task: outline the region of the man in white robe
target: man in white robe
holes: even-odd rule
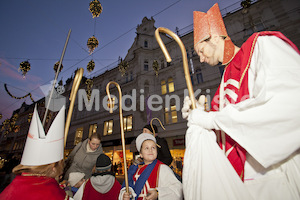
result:
[[[209,131],[215,130],[218,143],[248,190],[254,199],[300,199],[300,102],[300,58],[299,51],[295,45],[279,32],[268,32],[256,33],[252,36],[239,48],[233,44],[227,34],[222,18],[216,18],[216,14],[220,17],[218,5],[216,4],[206,13],[194,12],[194,47],[199,56],[201,62],[205,62],[213,66],[221,62],[226,66],[219,89],[212,101],[212,111],[206,112],[201,108],[190,110],[190,100],[186,97],[182,111],[183,117],[188,119],[188,126],[199,126]]]

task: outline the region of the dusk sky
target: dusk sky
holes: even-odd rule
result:
[[[93,18],[89,10],[89,4],[92,0],[52,0],[48,1],[28,0],[1,0],[0,5],[0,24],[1,28],[0,39],[0,112],[3,116],[0,122],[11,117],[13,110],[18,109],[24,101],[28,104],[32,103],[29,97],[19,100],[10,97],[4,89],[4,84],[7,84],[7,88],[14,96],[19,97],[31,92],[34,100],[38,100],[44,96],[39,86],[49,84],[55,77],[53,66],[60,59],[69,29],[72,31],[63,62],[63,70],[59,75],[58,80],[66,81],[76,69],[81,67],[85,69],[84,76],[89,77],[103,72],[110,66],[116,66],[119,55],[124,59],[135,38],[137,25],[141,24],[143,17],[154,18],[156,27],[165,27],[175,32],[176,27],[182,29],[193,24],[193,10],[206,11],[215,3],[219,3],[220,9],[227,8],[229,12],[233,7],[239,6],[241,1],[235,0],[216,0],[212,1],[198,0],[100,0],[104,10],[98,18]],[[99,40],[99,46],[91,56],[88,51],[87,40],[94,35]],[[31,69],[24,78],[18,69],[21,62],[27,60],[31,63]],[[96,66],[92,73],[88,74],[86,67],[91,58],[95,61]]]

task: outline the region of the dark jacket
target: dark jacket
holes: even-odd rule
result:
[[[161,138],[157,136],[154,138],[156,138],[157,144],[161,146],[161,148],[158,147],[157,150],[158,156],[157,154],[157,159],[164,163],[165,164],[169,166],[172,162],[173,158],[172,157],[169,149],[168,144],[165,138]]]

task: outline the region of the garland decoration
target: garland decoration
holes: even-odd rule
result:
[[[57,61],[54,65],[53,70],[54,68],[54,70],[56,74],[59,66],[59,61]],[[62,71],[63,67],[62,63],[60,67],[59,73]]]
[[[89,73],[93,71],[95,67],[95,62],[92,60],[88,63],[87,68],[87,69]]]
[[[19,71],[22,71],[23,78],[25,78],[25,76],[27,73],[31,68],[30,63],[28,61],[24,61],[20,63]]]
[[[126,73],[127,69],[129,66],[128,62],[122,60],[122,59],[121,57],[120,62],[118,66],[119,71],[121,72],[121,76],[124,76]]]
[[[93,80],[89,79],[87,79],[85,83],[87,86],[86,92],[87,94],[88,101],[90,101],[91,97],[92,90],[91,89],[93,86]]]
[[[98,47],[99,43],[96,37],[93,36],[89,38],[87,44],[87,45],[89,49],[89,53],[92,54],[94,50]]]
[[[103,9],[101,4],[98,0],[95,0],[91,1],[89,5],[89,9],[92,14],[93,18],[98,17],[99,17],[102,12]]]
[[[156,76],[158,76],[159,66],[158,62],[159,61],[155,60],[153,62],[152,68],[153,66],[153,70],[155,71]]]
[[[28,95],[33,103],[35,102],[32,97],[31,93],[29,93],[22,97],[17,97],[13,95],[8,91],[7,84],[4,84],[5,91],[13,98],[16,99],[23,99],[27,97]]]

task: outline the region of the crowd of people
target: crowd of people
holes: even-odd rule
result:
[[[246,187],[249,194],[249,199],[300,199],[300,134],[298,122],[300,118],[300,107],[298,101],[300,94],[300,53],[296,46],[280,32],[262,32],[253,34],[240,48],[234,45],[227,33],[218,5],[216,4],[206,13],[194,11],[194,47],[201,61],[213,66],[221,63],[226,66],[218,91],[212,101],[212,110],[208,112],[204,110],[203,97],[197,103],[195,109],[191,109],[192,100],[186,97],[182,109],[182,117],[188,120],[188,131],[195,127],[200,134],[202,130],[206,130],[213,134],[218,146],[230,163],[236,174]],[[165,139],[157,136],[158,130],[156,126],[146,125],[136,139],[136,147],[139,153],[139,158],[135,160],[128,170],[128,191],[125,182],[121,185],[117,180],[114,173],[117,169],[117,164],[113,165],[110,158],[103,153],[99,134],[94,134],[89,138],[77,144],[65,162],[63,158],[64,118],[64,106],[57,115],[46,135],[42,128],[36,107],[33,115],[21,161],[12,171],[16,176],[0,195],[0,200],[25,199],[115,199],[124,200],[183,199],[188,196],[185,189],[191,183],[202,189],[202,184],[194,184],[202,178],[196,176],[190,180],[181,182],[181,178],[169,167],[173,159]],[[201,169],[202,165],[195,160],[192,164]],[[202,191],[193,191],[201,196]],[[217,193],[211,188],[207,189],[212,192]],[[200,155],[194,154],[194,158]],[[191,149],[191,153],[196,152]]]

